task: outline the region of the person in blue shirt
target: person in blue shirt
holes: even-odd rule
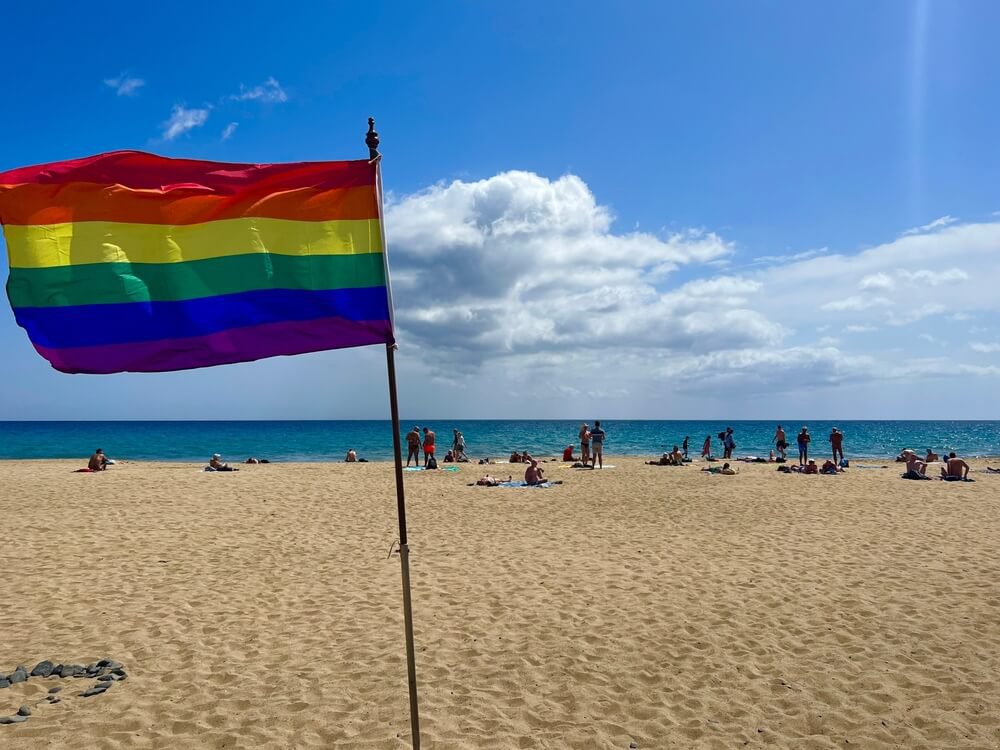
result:
[[[595,420],[594,426],[590,431],[592,460],[590,465],[595,469],[599,463],[603,470],[603,445],[606,435],[599,420]]]

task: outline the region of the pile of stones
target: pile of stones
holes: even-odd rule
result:
[[[29,672],[24,666],[19,666],[11,673],[7,675],[0,673],[0,689],[35,678],[62,678],[91,679],[95,680],[93,685],[77,695],[84,697],[89,697],[103,694],[116,682],[125,680],[128,676],[121,663],[110,659],[103,659],[85,666],[77,664],[56,664],[48,660],[41,661]],[[16,715],[10,716],[0,716],[0,725],[22,723],[32,715],[30,706],[21,706]],[[62,687],[53,687],[45,700],[49,703],[57,703],[61,700],[57,693],[62,692]]]

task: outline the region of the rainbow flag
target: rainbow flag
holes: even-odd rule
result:
[[[11,266],[7,290],[17,323],[25,329],[36,350],[58,370],[71,373],[152,372],[178,370],[393,341],[382,228],[377,166],[366,160],[255,165],[171,159],[141,152],[121,151],[81,159],[17,169],[0,174],[0,216]]]

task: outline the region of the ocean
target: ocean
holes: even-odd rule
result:
[[[116,421],[64,422],[58,421],[0,422],[0,459],[85,458],[100,446],[111,458],[141,460],[204,461],[218,451],[226,460],[239,461],[251,456],[277,461],[340,461],[351,447],[363,458],[382,461],[392,457],[391,424],[386,420],[365,421]],[[699,456],[705,436],[712,435],[714,455],[722,453],[716,435],[730,425],[735,430],[736,456],[768,454],[776,423],[783,424],[794,451],[794,436],[805,423],[813,436],[812,453],[818,457],[828,453],[827,436],[835,425],[845,434],[844,447],[847,458],[890,458],[906,447],[922,452],[929,447],[938,452],[953,450],[964,457],[1000,456],[1000,421],[736,421],[610,420],[602,422],[607,433],[606,454],[657,456],[690,435],[690,453]],[[408,419],[401,424],[404,433],[414,425],[427,426],[436,431],[440,459],[451,442],[453,428],[463,431],[471,458],[506,458],[512,450],[526,450],[539,455],[560,453],[567,444],[574,443],[582,420],[442,420]]]

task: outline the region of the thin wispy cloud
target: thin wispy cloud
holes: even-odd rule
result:
[[[981,353],[995,353],[1000,352],[1000,343],[972,342],[970,344],[970,348]]]
[[[798,253],[787,255],[771,255],[761,256],[753,259],[753,264],[764,264],[780,262],[794,262],[803,260],[827,253],[828,247],[820,247],[806,250]]]
[[[945,227],[959,220],[955,217],[946,215],[938,218],[924,225],[908,229],[900,233],[900,236],[908,236],[927,233]]]
[[[223,131],[221,135],[221,140],[224,141],[228,140],[235,132],[238,127],[239,123],[237,122],[230,122]]]
[[[162,124],[162,136],[164,140],[170,141],[195,128],[204,125],[210,114],[210,108],[195,108],[189,109],[176,104],[169,119]]]
[[[230,95],[228,98],[233,101],[256,101],[264,103],[279,103],[288,101],[288,96],[277,80],[273,77],[268,77],[263,83],[251,88],[247,88],[241,84],[239,94]]]
[[[145,85],[145,81],[141,79],[133,77],[124,76],[124,74],[114,78],[104,79],[104,83],[110,88],[119,96],[133,96],[137,93],[139,89]]]

